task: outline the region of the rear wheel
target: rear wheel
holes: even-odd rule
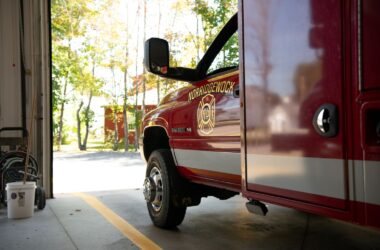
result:
[[[186,206],[181,206],[175,203],[175,199],[179,196],[178,192],[181,178],[176,171],[173,159],[170,150],[165,149],[161,149],[153,152],[149,158],[146,172],[146,176],[144,184],[144,194],[149,214],[152,221],[155,226],[163,228],[172,228],[182,223],[186,212]]]

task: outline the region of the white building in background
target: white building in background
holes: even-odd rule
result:
[[[298,122],[299,109],[299,105],[297,105],[292,102],[290,97],[284,97],[281,104],[273,108],[270,113],[268,117],[268,121],[270,126],[271,133],[278,133],[289,132],[299,127]]]

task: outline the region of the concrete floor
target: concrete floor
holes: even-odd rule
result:
[[[380,230],[374,230],[327,218],[307,214],[291,209],[270,205],[268,215],[264,217],[248,213],[245,207],[245,199],[237,196],[226,201],[221,201],[214,198],[203,199],[200,206],[188,208],[184,222],[175,230],[171,231],[159,229],[153,226],[148,215],[141,189],[145,166],[137,153],[95,152],[74,154],[62,153],[55,154],[54,167],[54,181],[55,199],[48,200],[46,208],[41,211],[35,210],[34,216],[26,219],[8,220],[6,208],[0,206],[0,249],[45,249],[51,250],[70,249],[115,249],[139,249],[130,236],[116,227],[99,212],[82,198],[70,192],[84,192],[92,197],[96,197],[106,207],[120,217],[122,221],[128,223],[160,247],[166,249],[293,249],[380,249]]]
[[[246,210],[244,204],[245,200],[239,196],[223,202],[213,198],[203,199],[200,206],[189,208],[183,224],[175,230],[171,231],[155,228],[151,223],[146,209],[141,190],[120,190],[118,191],[90,192],[89,194],[96,197],[104,204],[143,234],[163,249],[335,249],[380,249],[380,231],[370,229],[327,218],[307,214],[291,209],[270,205],[269,214],[265,217],[249,214]],[[54,199],[48,200],[46,208],[41,211],[36,210],[34,216],[27,219],[11,220],[6,217],[6,209],[0,209],[0,249],[120,249],[139,249],[136,245],[111,224],[99,213],[79,197],[72,194],[60,194]]]

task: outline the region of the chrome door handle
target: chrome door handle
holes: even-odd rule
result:
[[[324,137],[333,137],[337,135],[338,133],[338,119],[339,121],[338,113],[336,105],[330,104],[323,104],[323,105],[319,107],[315,114],[313,118],[313,125],[315,129],[316,132],[320,135]]]

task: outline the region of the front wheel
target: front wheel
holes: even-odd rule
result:
[[[177,195],[180,182],[180,177],[176,171],[173,159],[170,150],[162,149],[153,152],[149,158],[147,166],[146,177],[144,183],[144,194],[149,214],[152,221],[155,226],[163,228],[172,228],[182,223],[186,212],[186,206],[177,206],[174,201]]]

